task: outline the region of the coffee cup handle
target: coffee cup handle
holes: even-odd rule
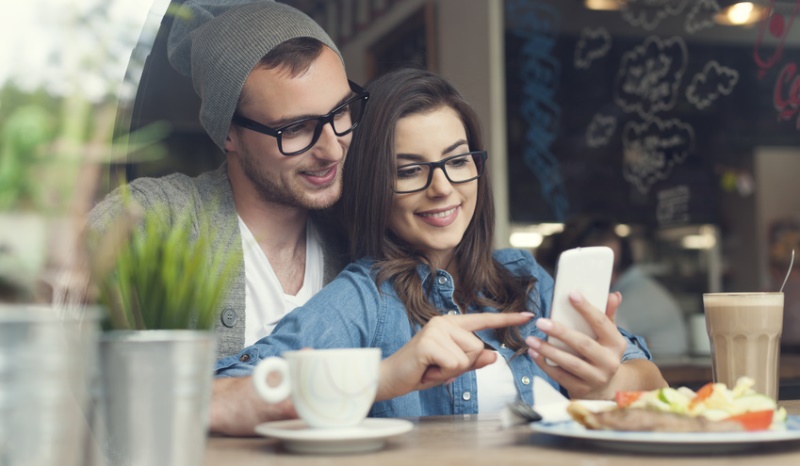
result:
[[[256,366],[252,378],[254,386],[258,394],[266,401],[270,403],[277,403],[283,401],[290,395],[291,387],[291,382],[289,377],[288,364],[286,360],[276,357],[271,357],[263,360]],[[272,387],[267,384],[267,376],[273,372],[278,372],[281,376],[281,381],[277,386]]]

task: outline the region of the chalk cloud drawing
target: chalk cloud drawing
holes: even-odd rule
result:
[[[604,146],[608,143],[616,130],[617,124],[617,118],[611,115],[595,114],[587,128],[586,135],[587,146],[593,148]]]
[[[623,55],[614,86],[614,102],[626,112],[636,112],[644,119],[649,119],[654,113],[672,108],[675,104],[680,84],[688,63],[688,54],[686,45],[683,39],[677,36],[664,40],[654,35],[646,38],[642,45],[637,46]]]
[[[686,90],[686,96],[688,101],[701,110],[709,106],[722,95],[730,95],[739,80],[739,72],[734,69],[720,65],[717,61],[710,61],[705,66],[702,72],[695,74]]]
[[[605,28],[586,28],[581,31],[580,37],[576,45],[574,60],[574,66],[579,69],[588,69],[594,60],[607,56],[612,44],[611,36]]]
[[[642,28],[648,31],[652,31],[660,24],[662,20],[670,16],[677,16],[683,12],[689,0],[627,0],[624,5],[621,12],[623,19],[633,26]]]
[[[653,116],[652,120],[639,123],[635,122],[626,123],[622,133],[623,151],[623,175],[626,180],[634,185],[642,194],[646,194],[655,182],[667,178],[675,165],[682,163],[688,156],[694,147],[695,135],[693,128],[689,125],[677,119],[663,120]]]
[[[720,11],[720,7],[716,0],[696,0],[691,6],[686,18],[685,29],[690,35],[703,29],[709,28],[715,26],[714,16]]]

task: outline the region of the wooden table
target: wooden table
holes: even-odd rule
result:
[[[213,437],[208,440],[204,466],[238,466],[327,465],[357,466],[364,465],[387,466],[418,466],[431,464],[439,466],[498,465],[556,465],[607,466],[673,465],[678,461],[704,465],[733,465],[768,464],[772,466],[797,466],[800,462],[800,441],[766,446],[762,450],[730,455],[697,456],[675,455],[650,455],[604,450],[576,440],[564,440],[545,435],[535,434],[525,425],[503,430],[496,416],[468,416],[429,417],[414,419],[416,428],[409,433],[390,439],[385,449],[373,453],[345,455],[302,455],[286,452],[276,440],[264,438],[231,438]],[[800,399],[780,403],[792,414],[800,414]]]

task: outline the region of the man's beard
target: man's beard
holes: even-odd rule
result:
[[[260,199],[266,202],[275,203],[289,207],[300,208],[308,210],[318,210],[328,208],[336,202],[341,194],[341,172],[337,173],[337,178],[334,184],[339,190],[335,197],[318,200],[312,200],[298,184],[283,186],[278,183],[253,162],[254,158],[249,151],[243,151],[238,158],[242,170],[258,192]],[[325,188],[327,190],[335,189],[333,185]]]

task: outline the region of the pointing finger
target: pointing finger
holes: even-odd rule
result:
[[[453,324],[465,330],[472,332],[485,329],[498,328],[521,325],[527,322],[534,317],[533,313],[527,312],[519,313],[480,313],[451,316]]]

